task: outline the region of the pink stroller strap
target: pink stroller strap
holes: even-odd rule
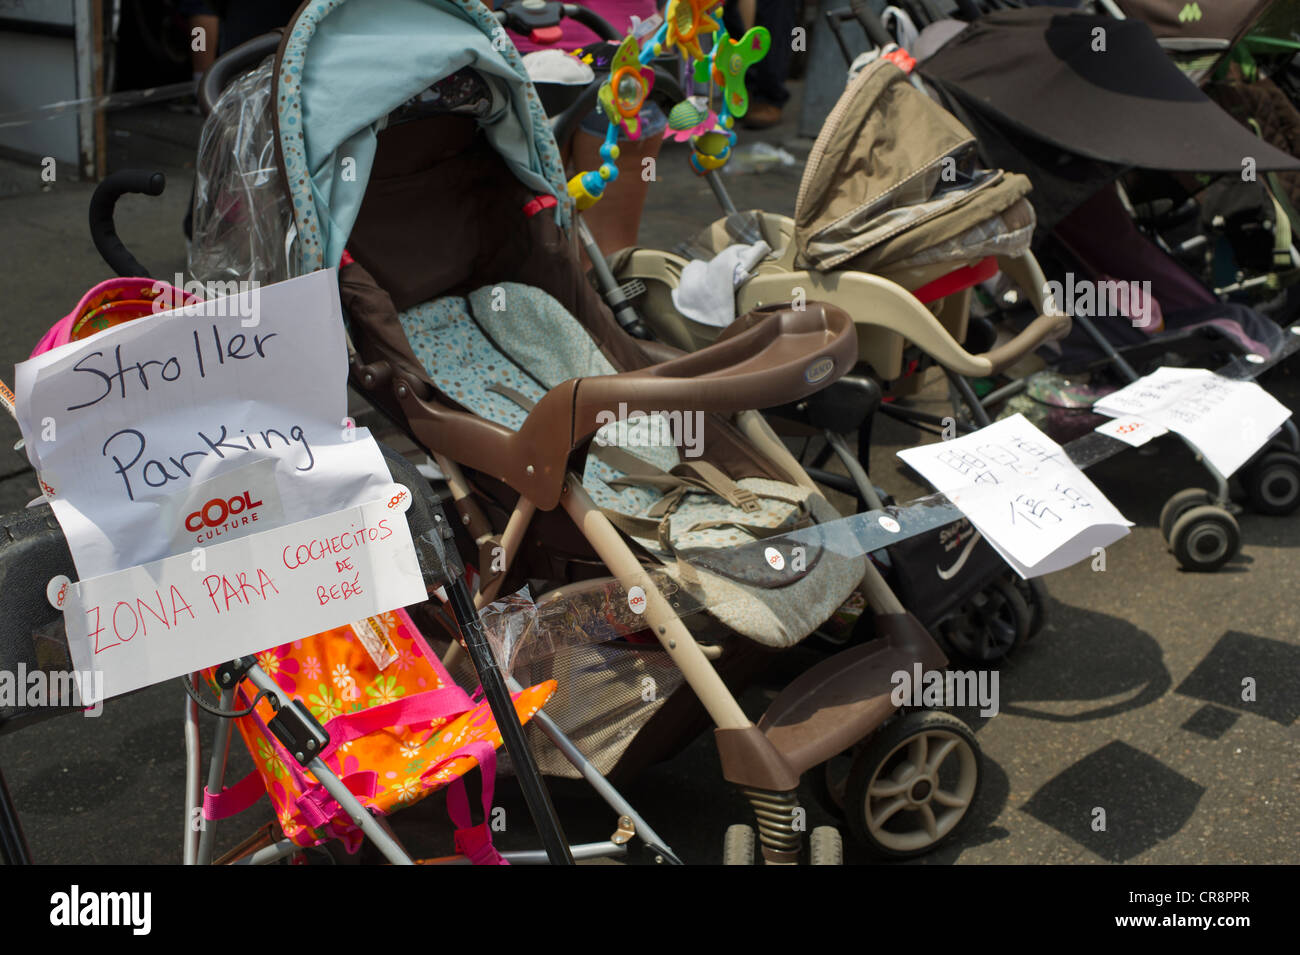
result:
[[[459,755],[472,755],[478,760],[482,782],[482,796],[483,822],[476,826],[471,825],[472,819],[463,779],[459,777],[449,785],[446,799],[449,817],[457,828],[454,839],[457,852],[466,856],[474,865],[509,865],[508,861],[493,846],[490,828],[496,771],[496,750],[485,741],[468,745],[452,757]]]
[[[220,793],[213,794],[205,785],[203,799],[203,815],[205,819],[212,821],[220,820],[244,811],[258,801],[267,792],[258,771],[254,770],[233,786],[224,788]]]

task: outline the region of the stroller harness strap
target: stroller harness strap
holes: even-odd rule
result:
[[[625,475],[606,482],[612,488],[646,486],[668,492],[648,510],[646,517],[634,517],[606,508],[600,508],[617,528],[631,536],[658,541],[665,552],[672,554],[670,517],[687,493],[698,492],[714,494],[731,506],[748,513],[759,511],[759,496],[796,504],[799,516],[793,527],[773,527],[731,520],[702,521],[691,525],[688,532],[725,527],[739,528],[755,539],[764,539],[811,525],[812,520],[805,503],[769,495],[759,495],[738,485],[713,464],[703,461],[685,462],[665,471],[616,446],[593,444],[589,453]],[[508,398],[527,411],[531,411],[535,403],[518,391],[500,383],[491,383],[486,389]]]

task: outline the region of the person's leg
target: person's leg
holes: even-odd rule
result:
[[[644,205],[651,183],[643,174],[645,159],[657,159],[664,134],[660,131],[652,136],[644,136],[636,141],[619,141],[618,177],[607,186],[600,200],[583,213],[583,218],[600,248],[606,255],[636,244]],[[597,169],[601,163],[599,152],[603,140],[580,129],[573,136],[568,154],[570,173]]]
[[[780,123],[783,108],[790,96],[785,84],[789,73],[793,31],[795,26],[796,6],[791,0],[756,0],[756,23],[769,31],[771,44],[768,54],[746,73],[746,85],[751,97],[750,110],[740,122],[750,128],[764,128]],[[728,9],[727,28],[738,37],[746,27],[743,4],[738,4],[735,13]]]

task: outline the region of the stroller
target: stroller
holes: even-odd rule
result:
[[[231,81],[232,98],[256,83],[274,104],[273,168],[256,165],[268,146],[262,138],[232,162],[222,96],[203,137],[228,179],[207,178],[198,192],[242,226],[220,232],[234,243],[201,243],[205,209],[196,209],[196,256],[207,262],[258,261],[258,268],[299,274],[337,263],[353,348],[352,384],[432,453],[458,511],[458,548],[478,574],[477,606],[529,585],[540,618],[577,594],[615,592],[636,612],[634,627],[617,618],[589,628],[600,642],[558,651],[544,665],[561,683],[578,688],[554,720],[601,774],[625,776],[685,743],[703,710],[714,725],[724,777],[741,788],[755,810],[764,860],[790,863],[800,856],[796,787],[801,774],[856,746],[860,754],[850,825],[869,847],[886,856],[918,855],[955,831],[977,790],[977,747],[963,723],[941,713],[895,714],[888,674],[914,665],[942,666],[943,653],[864,557],[882,536],[862,533],[871,520],[841,519],[754,409],[771,401],[796,402],[843,376],[857,356],[854,323],[832,304],[766,308],[744,317],[710,347],[691,353],[628,337],[581,275],[568,234],[573,218],[554,140],[516,53],[491,42],[499,22],[479,3],[417,4],[361,19],[348,6],[306,3],[281,39],[273,61]],[[866,598],[873,639],[827,659],[782,692],[756,724],[732,695],[771,649],[792,646],[821,626],[856,591]],[[887,776],[911,795],[897,805],[866,790]],[[728,855],[752,858],[753,835],[731,834]],[[279,205],[243,201],[252,187],[288,195]],[[913,775],[943,770],[945,783],[908,788]],[[906,760],[932,744],[943,765]],[[290,251],[262,240],[281,226]],[[366,104],[348,116],[319,104]],[[542,753],[543,771],[573,772]],[[343,47],[350,67],[330,67]]]
[[[849,476],[822,469],[823,458],[808,468],[819,483],[856,496],[864,507],[879,508],[882,500],[865,472],[871,418],[877,410],[942,426],[943,421],[890,403],[913,392],[932,364],[946,370],[957,388],[966,385],[957,372],[983,377],[1013,363],[1047,339],[1068,329],[1068,318],[1047,314],[1019,335],[982,355],[969,355],[957,342],[982,340],[970,324],[971,288],[1001,268],[1022,277],[1027,297],[1041,301],[1042,278],[1027,249],[1033,221],[1024,178],[975,168],[972,138],[947,115],[910,87],[895,65],[881,61],[854,81],[815,148],[801,190],[795,219],[755,211],[730,213],[688,243],[688,256],[711,261],[730,247],[764,242],[772,251],[734,293],[735,313],[796,296],[835,303],[855,316],[859,368],[866,369],[797,404],[769,405],[767,412],[823,435]],[[1041,584],[1012,585],[1001,577],[1006,568],[987,545],[980,542],[961,579],[923,580],[946,563],[943,552],[891,554],[899,590],[929,598],[906,604],[958,654],[985,664],[1002,658],[1040,628],[1045,594]],[[676,253],[634,247],[612,255],[607,274],[599,262],[593,271],[609,303],[632,309],[656,340],[688,350],[704,347],[719,337],[732,314],[719,318],[684,305],[689,258]],[[723,185],[711,170],[708,179],[724,208],[732,207]],[[718,290],[706,289],[720,302],[732,295],[729,273]],[[868,158],[853,147],[854,142],[883,142]],[[882,130],[908,128],[909,137],[877,139]],[[859,451],[855,456],[841,435],[857,432]],[[970,527],[951,533],[965,545]],[[876,231],[856,225],[874,216]]]
[[[532,808],[540,808],[542,838],[561,836],[535,768],[530,762],[521,727],[555,691],[554,682],[515,691],[513,707],[498,674],[489,672],[479,701],[454,686],[405,612],[399,609],[222,664],[204,673],[221,701],[216,708],[201,701],[195,674],[186,676],[187,811],[184,861],[208,864],[213,860],[215,823],[269,794],[285,838],[274,840],[268,828],[233,849],[221,862],[270,863],[337,839],[354,853],[364,833],[390,862],[410,864],[410,856],[377,818],[450,785],[448,809],[456,826],[457,857],[442,861],[502,863],[485,822],[473,827],[461,778],[476,766],[482,769],[484,813],[491,809],[496,748],[508,737]],[[46,716],[76,708],[78,696],[66,682],[72,664],[51,584],[39,588],[31,581],[78,574],[48,504],[4,519],[8,533],[0,562],[19,569],[26,587],[12,595],[0,648],[7,672],[27,673],[61,687],[62,708],[47,708],[45,698],[9,700],[0,712],[0,730],[8,732]],[[111,209],[121,191],[161,192],[162,179],[126,173],[110,177],[98,186],[90,208],[94,240],[107,259],[138,274],[100,283],[42,338],[33,355],[93,338],[127,322],[155,315],[169,302],[203,310],[200,299],[149,278],[115,237]],[[408,513],[428,584],[462,594],[461,573],[442,540],[450,527],[416,470],[402,458],[385,450],[388,476],[415,491]],[[224,778],[232,724],[237,725],[258,768],[241,782],[226,788]],[[31,861],[16,815],[2,784],[4,859],[9,863]],[[200,781],[197,715],[200,707],[221,718],[205,786]],[[476,617],[457,612],[456,630],[468,641],[475,671],[483,665]],[[578,847],[584,853],[618,854],[618,845]],[[139,530],[157,533],[156,522]],[[17,416],[11,395],[5,406]],[[499,725],[497,713],[512,714]]]

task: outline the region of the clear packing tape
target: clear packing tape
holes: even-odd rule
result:
[[[292,207],[282,182],[275,152],[273,80],[273,58],[268,57],[259,67],[237,78],[221,95],[203,129],[196,164],[193,234],[188,265],[191,276],[203,283],[253,282],[268,284],[288,278],[286,239],[293,231]]]

